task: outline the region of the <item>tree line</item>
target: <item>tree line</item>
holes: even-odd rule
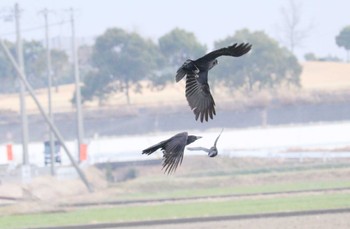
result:
[[[41,88],[47,86],[47,70],[46,49],[40,41],[24,41],[23,44],[24,67],[27,79],[34,88]],[[58,86],[58,85],[72,82],[71,78],[72,76],[72,68],[69,63],[68,56],[63,50],[52,49],[51,52],[52,66],[54,85]],[[19,81],[16,76],[16,72],[11,63],[5,54],[4,50],[0,49],[0,76],[1,82],[0,89],[0,93],[9,93],[19,91]],[[15,44],[9,41],[5,41],[5,42],[11,53],[15,57],[17,56]]]
[[[195,59],[210,51],[206,45],[200,43],[193,33],[177,27],[161,37],[156,41],[146,38],[135,32],[129,32],[120,28],[110,28],[96,38],[95,43],[91,46],[80,46],[79,51],[79,59],[83,82],[82,95],[84,101],[97,99],[102,103],[115,93],[124,93],[129,104],[131,102],[129,94],[131,89],[141,93],[144,85],[140,82],[147,82],[147,86],[160,91],[169,83],[173,83],[176,71],[186,59]],[[224,87],[230,90],[245,90],[250,91],[283,86],[294,87],[300,87],[300,76],[302,69],[297,59],[292,52],[282,46],[275,40],[262,31],[251,31],[247,29],[242,29],[225,38],[214,42],[213,48],[216,49],[230,45],[234,43],[248,42],[253,45],[252,50],[249,54],[236,59],[221,57],[219,65],[212,70],[210,80],[214,93],[217,86]],[[45,87],[47,83],[46,60],[46,52],[43,44],[37,41],[24,41],[25,72],[29,81],[35,88]],[[56,85],[73,82],[73,71],[67,55],[63,50],[51,50],[52,60],[53,78]],[[15,92],[17,83],[14,70],[1,49],[0,51],[0,77],[3,83],[0,87],[0,92]],[[347,35],[342,35],[343,31],[336,39],[337,45],[346,47]],[[15,45],[7,40],[11,53],[15,54]]]
[[[82,93],[84,100],[98,99],[102,103],[112,94],[118,92],[125,93],[128,103],[130,103],[130,92],[131,88],[142,94],[142,82],[148,82],[148,88],[162,90],[167,83],[173,83],[176,71],[186,59],[196,59],[209,51],[206,45],[201,44],[193,33],[179,28],[175,28],[158,39],[157,43],[149,39],[144,38],[135,32],[128,32],[119,28],[112,28],[105,31],[105,33],[97,37],[95,44],[91,48],[91,55],[88,61],[91,68],[85,75]],[[237,43],[246,42],[253,44],[252,53],[236,59],[221,57],[219,66],[212,70],[211,84],[214,91],[217,86],[226,87],[231,90],[244,89],[249,91],[277,87],[283,85],[300,87],[300,81],[301,67],[296,58],[290,51],[282,47],[265,33],[261,31],[252,32],[247,29],[236,31],[233,35],[214,42],[214,49],[216,49]]]

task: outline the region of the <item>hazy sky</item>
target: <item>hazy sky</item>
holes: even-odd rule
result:
[[[119,27],[129,31],[135,31],[146,37],[156,40],[161,36],[176,27],[182,28],[195,33],[200,42],[205,43],[209,49],[213,47],[213,42],[234,34],[236,30],[247,28],[252,31],[263,30],[272,37],[280,41],[282,36],[278,28],[282,23],[281,8],[289,6],[289,0],[266,0],[262,1],[254,0],[237,1],[233,0],[217,0],[213,1],[197,0],[190,1],[186,0],[167,1],[163,0],[126,0],[122,1],[116,0],[112,1],[102,0],[97,1],[77,0],[20,0],[16,1],[10,0],[0,0],[0,16],[4,17],[7,13],[7,9],[12,8],[16,2],[20,5],[22,12],[22,27],[25,31],[22,36],[26,39],[44,39],[44,29],[27,31],[28,28],[41,27],[44,23],[43,16],[37,13],[45,7],[54,12],[48,17],[51,23],[69,19],[69,14],[66,10],[71,7],[76,10],[76,19],[77,37],[94,37],[103,33],[109,27]],[[305,1],[295,0],[295,2],[301,4],[301,28],[308,29],[307,36],[302,46],[295,50],[298,56],[302,58],[305,53],[310,52],[322,57],[329,55],[345,58],[345,51],[335,44],[335,37],[343,27],[350,25],[350,0],[309,0]],[[14,22],[5,22],[1,18],[0,23],[0,38],[14,39]],[[50,27],[50,33],[52,37],[60,35],[65,36],[70,36],[70,30],[69,24]]]

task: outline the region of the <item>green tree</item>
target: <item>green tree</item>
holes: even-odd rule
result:
[[[34,41],[24,41],[23,44],[24,68],[28,82],[35,88],[46,87],[47,83],[47,75],[46,50],[40,42],[32,40]],[[16,83],[17,77],[13,67],[11,63],[8,59],[3,50],[1,48],[0,53],[0,77],[2,80],[2,84],[0,88],[0,92],[13,92],[17,90]],[[68,61],[68,57],[64,51],[58,50],[51,50],[52,66],[53,73],[55,79],[56,77],[59,81],[64,75],[68,82],[69,74]],[[15,44],[7,41],[7,45],[14,57],[17,56]]]
[[[47,77],[46,53],[45,49],[42,44],[38,41],[24,41],[23,45],[24,55],[24,67],[27,79],[30,84],[35,88],[37,88],[42,87],[46,85]]]
[[[28,82],[35,88],[47,87],[47,65],[46,50],[40,42],[32,40],[34,41],[24,41],[23,44],[24,68]],[[5,92],[12,92],[16,91],[16,79],[17,81],[16,73],[12,65],[5,54],[2,49],[0,52],[0,76],[2,79],[2,83],[0,91]],[[60,79],[63,75],[68,79],[69,71],[67,66],[69,66],[68,61],[68,57],[64,51],[58,50],[51,50],[52,66],[53,73],[55,78]],[[17,56],[15,44],[8,42],[7,41],[7,45],[14,57]]]
[[[307,61],[317,61],[318,59],[314,53],[307,53],[304,55],[304,59]]]
[[[252,44],[252,51],[248,54],[232,60],[232,57],[224,57],[220,58],[218,67],[213,68],[212,73],[217,76],[210,77],[210,80],[223,82],[227,86],[230,88],[246,88],[250,90],[264,88],[270,88],[285,84],[286,85],[293,85],[300,86],[300,75],[302,69],[295,56],[288,50],[279,46],[278,42],[269,37],[262,31],[251,32],[244,28],[243,30],[237,31],[234,36],[230,36],[220,41],[215,42],[215,48],[218,49],[235,43],[248,42]]]
[[[206,46],[199,43],[197,39],[193,33],[186,31],[182,29],[176,28],[159,38],[159,46],[162,53],[167,60],[168,64],[173,66],[177,66],[182,65],[185,60],[189,58],[195,59],[203,55],[206,51]]]
[[[199,43],[199,42],[193,33],[186,31],[182,29],[176,28],[159,38],[158,42],[160,51],[163,57],[163,61],[161,62],[160,71],[158,75],[151,79],[154,85],[163,85],[170,81],[174,81],[175,74],[177,69],[184,63],[186,59],[196,59],[205,54],[206,50],[206,46]]]
[[[349,63],[350,59],[350,26],[345,26],[336,37],[336,43],[339,47],[343,47],[346,50],[347,54],[347,60]]]
[[[52,48],[51,53],[52,70],[53,78],[53,83],[56,87],[56,91],[58,91],[58,86],[62,84],[72,83],[74,80],[72,70],[73,72],[72,66],[69,62],[69,59],[67,53],[61,50],[53,49]]]
[[[118,28],[107,29],[107,31],[97,38],[92,51],[91,62],[93,70],[89,73],[87,75],[84,81],[84,86],[82,90],[83,100],[90,100],[96,97],[101,101],[106,100],[113,92],[124,92],[126,96],[128,105],[130,103],[129,91],[131,86],[135,86],[137,92],[141,92],[142,88],[140,81],[149,77],[154,74],[159,60],[159,52],[156,45],[150,40],[142,38],[141,36],[135,33],[130,33]]]
[[[46,87],[48,82],[47,69],[47,56],[46,49],[41,42],[32,40],[34,41],[25,41],[23,49],[24,49],[24,56],[25,70],[27,78],[29,82],[35,88],[39,88]],[[73,78],[71,72],[71,68],[69,63],[67,54],[63,50],[50,49],[51,61],[51,67],[53,79],[56,85],[64,83],[68,83],[72,82]]]
[[[0,47],[0,77],[1,81],[0,92],[5,93],[11,92],[15,91],[15,83],[14,85],[15,80],[16,72],[11,63],[6,55],[4,50]],[[15,55],[14,44],[8,41],[5,41],[5,43],[9,49],[13,56],[14,55]]]

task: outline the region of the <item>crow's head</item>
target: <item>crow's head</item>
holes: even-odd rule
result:
[[[187,139],[187,145],[203,137],[199,136],[189,135]]]

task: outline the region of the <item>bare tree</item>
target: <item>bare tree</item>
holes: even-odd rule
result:
[[[286,44],[286,45],[293,54],[296,47],[301,46],[303,41],[306,37],[312,26],[310,25],[304,27],[302,23],[302,5],[294,0],[288,0],[288,6],[281,8],[281,14],[282,18],[280,26],[278,25],[280,33],[282,34],[282,42]]]

